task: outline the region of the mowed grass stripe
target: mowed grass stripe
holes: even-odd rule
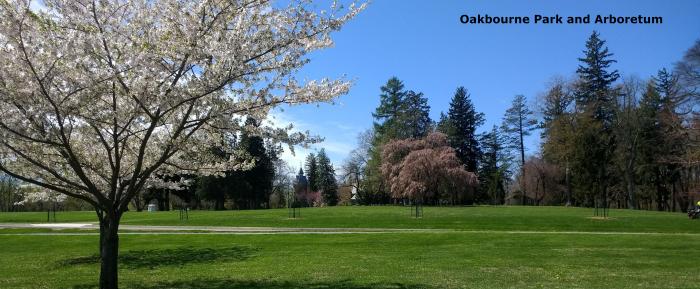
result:
[[[434,229],[398,231],[394,230],[374,230],[370,231],[354,230],[331,231],[327,230],[321,231],[306,230],[300,231],[287,230],[281,231],[208,231],[204,230],[196,231],[166,231],[162,230],[154,231],[142,230],[134,231],[128,230],[119,231],[121,235],[222,235],[275,235],[308,234],[312,235],[327,234],[334,234],[338,235],[347,234],[377,234],[404,233],[409,234],[414,233],[440,234],[445,233],[480,234],[533,234],[556,235],[613,235],[666,236],[700,236],[700,233],[680,233],[658,232],[601,232],[579,231],[507,231],[485,230],[450,230]],[[13,232],[13,229],[0,229],[0,235],[31,236],[86,236],[99,235],[99,232],[64,232],[60,229],[53,229],[50,233],[43,230],[35,232],[31,229],[23,230],[23,232]]]
[[[611,219],[603,220],[591,218],[593,210],[588,208],[502,206],[452,207],[428,207],[424,208],[425,218],[415,219],[410,217],[409,207],[387,206],[367,207],[351,206],[346,207],[304,208],[300,219],[289,219],[285,209],[238,211],[190,211],[188,221],[180,221],[178,211],[160,212],[127,212],[122,219],[122,225],[192,226],[266,227],[299,228],[374,228],[397,229],[431,229],[521,231],[580,231],[607,232],[700,233],[700,222],[691,221],[682,213],[618,210],[610,210]],[[33,213],[0,213],[0,223],[39,223],[46,222],[46,213],[37,212]],[[58,222],[97,222],[94,212],[59,212],[57,216]]]

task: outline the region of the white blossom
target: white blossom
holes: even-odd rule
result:
[[[36,186],[30,185],[23,185],[20,192],[23,198],[21,201],[13,203],[16,205],[23,205],[29,203],[63,203],[67,199],[67,195],[52,191],[41,188]]]
[[[275,105],[328,102],[349,91],[350,82],[341,78],[299,81],[293,75],[309,61],[306,54],[333,45],[330,34],[366,7],[353,4],[345,8],[335,2],[329,11],[315,11],[309,1],[291,1],[284,9],[263,0],[178,1],[174,0],[44,0],[41,9],[33,9],[27,0],[0,0],[0,171],[35,185],[88,201],[101,210],[124,211],[133,195],[146,186],[178,187],[180,185],[154,180],[154,176],[182,173],[195,174],[218,174],[225,170],[249,168],[252,162],[240,152],[231,152],[231,159],[222,161],[210,149],[220,145],[232,136],[253,128],[243,125],[246,118],[264,119]],[[271,140],[296,145],[316,141],[307,133],[291,132],[291,126],[284,128],[264,126],[253,131]]]

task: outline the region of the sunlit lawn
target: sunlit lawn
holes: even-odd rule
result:
[[[594,210],[586,208],[505,206],[501,207],[425,207],[424,212],[425,216],[421,219],[410,218],[410,207],[388,206],[363,207],[359,206],[342,207],[306,208],[302,209],[302,217],[298,219],[289,219],[287,209],[234,211],[189,211],[189,221],[180,221],[178,211],[160,212],[127,212],[122,220],[122,224],[159,225],[224,226],[291,227],[374,228],[433,228],[469,230],[598,231],[657,232],[681,232],[700,233],[700,222],[689,222],[684,214],[678,213],[620,210],[611,210],[609,220],[601,220],[592,218]],[[24,222],[33,223],[46,222],[46,212],[32,213],[0,213],[0,222]],[[95,212],[57,212],[57,222],[97,222]]]
[[[189,222],[179,222],[178,212],[130,213],[125,216],[124,223],[137,224],[320,227],[451,228],[460,229],[454,232],[308,235],[122,235],[120,277],[124,288],[341,288],[348,289],[371,288],[697,288],[700,283],[700,222],[688,220],[683,214],[634,211],[611,211],[612,220],[591,220],[591,210],[570,208],[492,207],[426,208],[424,219],[411,219],[405,207],[340,207],[336,208],[304,209],[301,220],[288,220],[285,210],[217,212],[191,212]],[[0,288],[93,288],[98,277],[97,236],[69,236],[1,235],[5,233],[31,232],[34,230],[0,230]],[[666,232],[671,234],[600,234],[514,233],[514,231],[548,231]],[[0,222],[45,221],[45,214],[0,214]],[[58,213],[59,221],[93,221],[91,213]]]

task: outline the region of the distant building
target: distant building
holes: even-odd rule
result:
[[[305,189],[309,188],[308,187],[308,180],[306,176],[305,176],[302,168],[300,168],[297,176],[296,177],[295,189],[297,187]]]
[[[309,186],[307,177],[305,176],[302,168],[300,168],[298,173],[295,179],[294,188],[294,193],[293,198],[295,199],[290,201],[293,207],[306,206],[306,201],[309,189],[308,188]]]
[[[357,187],[353,186],[351,190],[351,204],[355,205],[359,203],[359,195],[358,197]]]

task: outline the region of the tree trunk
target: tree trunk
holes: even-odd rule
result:
[[[655,184],[656,182],[656,201],[657,209],[658,211],[662,211],[664,210],[663,203],[662,188],[660,178],[660,174],[657,168]]]
[[[635,184],[634,173],[629,167],[626,173],[627,173],[627,181],[628,203],[628,208],[634,210],[636,209],[636,191]]]
[[[567,207],[572,205],[572,200],[571,202],[572,194],[572,188],[570,178],[570,170],[568,160],[566,163],[565,177],[566,187],[566,195],[567,193],[566,200],[566,205]]]
[[[539,207],[541,200],[543,200],[545,195],[546,195],[546,178],[543,174],[542,179],[543,179],[542,186],[543,191],[542,194],[541,199],[537,201],[537,204]]]
[[[164,194],[164,198],[163,205],[164,206],[163,210],[166,211],[170,211],[170,190],[165,190]]]
[[[137,212],[142,212],[143,210],[143,202],[142,198],[141,193],[138,193],[134,198],[133,204],[136,209]]]
[[[100,259],[101,267],[99,284],[101,289],[118,289],[118,259],[119,243],[118,230],[120,218],[120,214],[107,215],[100,219]]]
[[[676,206],[677,202],[676,201],[677,197],[676,190],[676,183],[675,179],[672,183],[672,193],[671,200],[672,198],[671,210],[672,212],[676,212]]]

